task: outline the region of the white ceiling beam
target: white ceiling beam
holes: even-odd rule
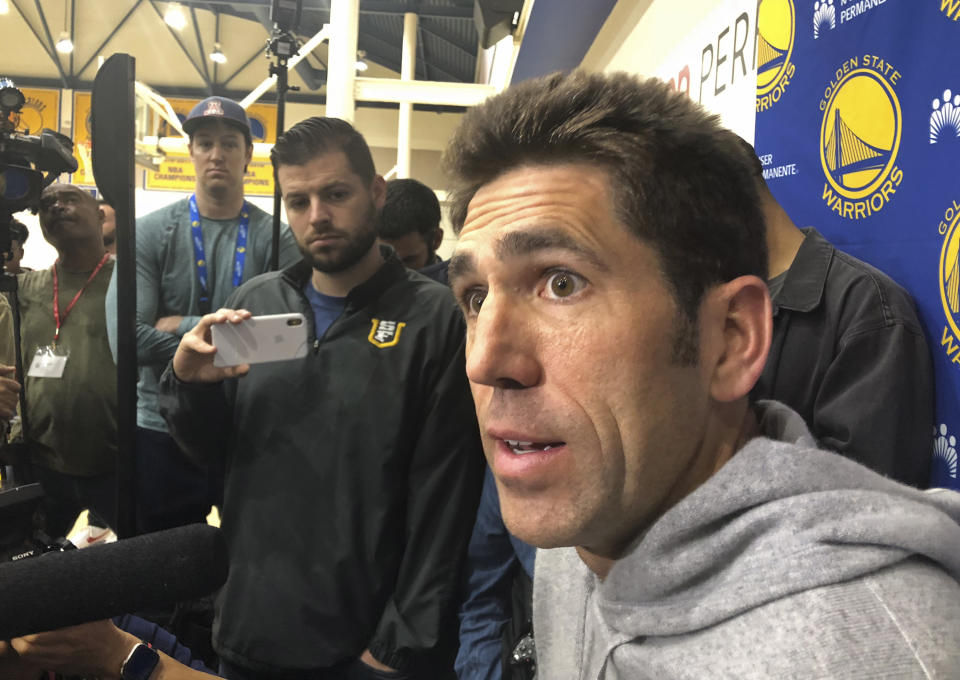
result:
[[[431,81],[407,81],[391,79],[356,77],[355,82],[355,99],[359,101],[367,101],[443,105],[468,107],[476,105],[500,91],[493,85]]]

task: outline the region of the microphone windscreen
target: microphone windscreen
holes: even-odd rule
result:
[[[145,609],[167,607],[178,602],[210,594],[225,582],[228,570],[226,543],[219,529],[205,524],[194,524],[82,549],[49,553],[0,566],[0,640],[108,618]]]

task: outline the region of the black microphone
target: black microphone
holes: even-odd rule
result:
[[[177,602],[207,595],[219,588],[226,580],[228,565],[226,543],[219,529],[205,524],[194,524],[78,550],[49,553],[0,566],[0,640],[104,619],[145,609],[169,606]]]

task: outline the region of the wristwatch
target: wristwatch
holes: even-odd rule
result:
[[[159,662],[159,653],[146,643],[140,642],[133,648],[121,667],[120,676],[122,680],[148,680]]]

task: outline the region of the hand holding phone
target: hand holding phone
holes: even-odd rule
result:
[[[238,323],[215,324],[211,326],[211,339],[216,351],[213,364],[218,367],[232,366],[303,358],[307,353],[307,325],[305,317],[299,312],[273,315],[255,316]]]

